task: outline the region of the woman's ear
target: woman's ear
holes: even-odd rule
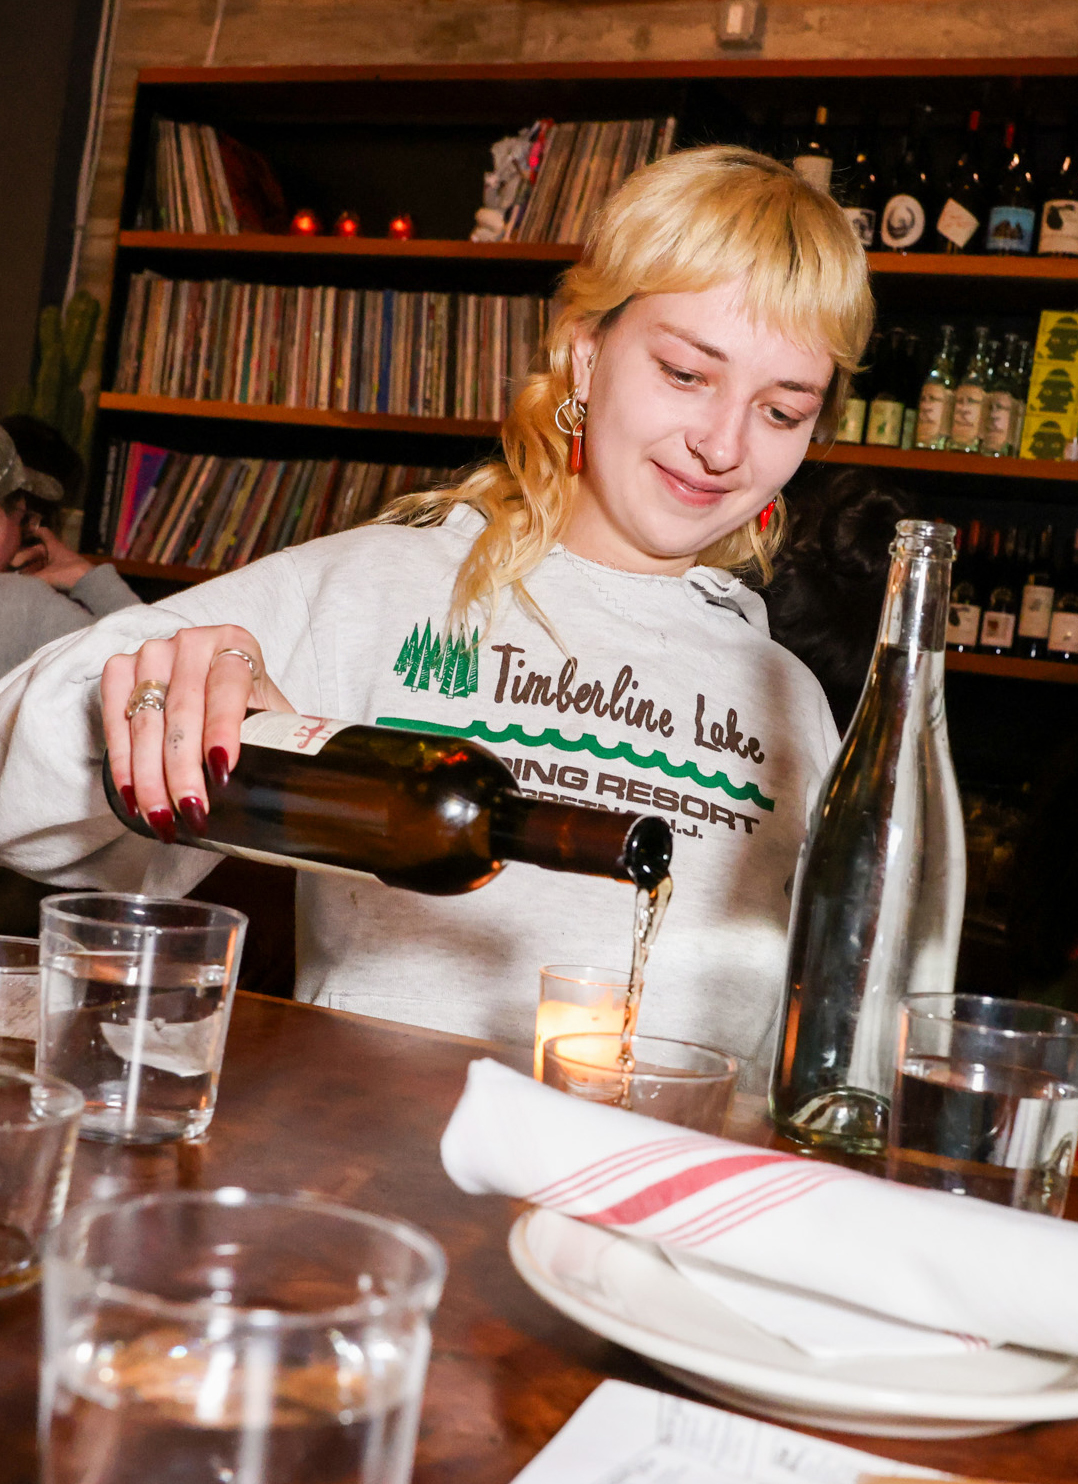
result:
[[[573,377],[573,386],[581,403],[585,404],[589,401],[592,375],[598,344],[598,340],[592,332],[580,330],[574,335],[571,351],[571,361]]]

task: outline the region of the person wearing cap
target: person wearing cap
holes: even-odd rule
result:
[[[47,642],[91,625],[97,618],[141,602],[111,565],[94,565],[64,544],[51,528],[63,498],[63,487],[53,475],[24,465],[11,434],[0,426],[0,675],[10,671]]]

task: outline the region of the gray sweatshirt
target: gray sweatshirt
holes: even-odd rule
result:
[[[100,617],[141,602],[110,564],[102,564],[91,568],[65,596],[38,578],[19,573],[0,573],[0,674],[7,672],[24,661],[42,646],[59,637],[87,627]]]
[[[756,1064],[741,1085],[763,1081],[781,989],[789,887],[810,806],[838,740],[823,693],[806,667],[769,638],[763,600],[725,572],[697,567],[681,578],[633,574],[597,565],[556,546],[527,583],[564,647],[511,598],[504,599],[490,633],[445,631],[453,580],[479,526],[476,514],[459,510],[440,528],[366,527],[284,552],[147,608],[125,610],[64,641],[0,682],[0,859],[43,880],[179,895],[191,889],[214,862],[207,853],[145,841],[126,831],[107,808],[98,774],[103,749],[98,681],[105,658],[187,625],[236,622],[256,635],[270,674],[300,713],[467,736],[503,757],[525,791],[584,804],[662,814],[675,828],[674,897],[652,958],[639,1029],[718,1045]],[[553,962],[628,968],[634,903],[630,886],[511,864],[487,886],[460,898],[421,897],[357,875],[299,873],[297,996],[324,1006],[471,1035],[527,1042],[532,1037],[540,966]]]

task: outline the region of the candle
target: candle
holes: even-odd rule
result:
[[[558,1035],[581,1033],[598,1033],[620,1035],[623,1028],[625,1008],[624,990],[620,992],[608,987],[602,997],[591,1004],[581,1004],[553,999],[544,999],[539,1004],[536,1020],[534,1066],[535,1079],[541,1081],[543,1072],[543,1047],[546,1041]],[[617,1053],[612,1051],[609,1064],[613,1069]]]

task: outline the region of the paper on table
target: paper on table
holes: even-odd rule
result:
[[[37,1041],[39,1020],[39,973],[35,968],[24,974],[7,970],[0,976],[0,1036],[33,1041]]]
[[[854,1484],[866,1474],[938,1480],[948,1475],[899,1463],[700,1403],[682,1399],[623,1382],[605,1380],[545,1448],[519,1474],[513,1484],[662,1484]]]
[[[213,1067],[216,1045],[223,1023],[223,1014],[219,1011],[192,1022],[172,1023],[156,1020],[145,1022],[140,1042],[137,1036],[138,1023],[101,1023],[101,1030],[108,1045],[121,1060],[129,1063],[137,1054],[141,1064],[182,1077],[191,1077],[208,1073]]]

